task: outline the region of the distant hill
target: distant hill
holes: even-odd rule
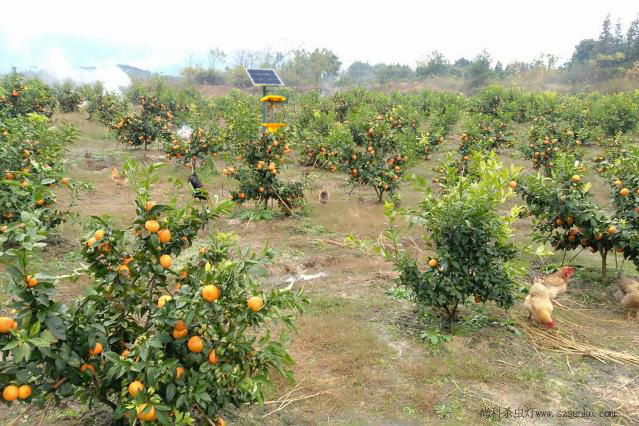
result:
[[[116,67],[120,69],[126,73],[130,78],[135,79],[143,79],[152,77],[158,75],[150,71],[139,68],[133,66],[122,64],[117,64]],[[81,66],[77,68],[89,71],[93,71],[97,68],[94,66]]]
[[[149,71],[132,66],[123,64],[118,64],[117,67],[118,67],[129,75],[133,79],[143,79],[152,77],[158,74]]]

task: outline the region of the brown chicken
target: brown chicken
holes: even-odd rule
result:
[[[615,295],[617,299],[622,305],[627,312],[628,320],[633,312],[639,320],[639,281],[628,277],[621,277],[618,281],[618,289]]]
[[[525,299],[524,304],[529,313],[529,319],[532,318],[537,323],[547,328],[554,328],[556,324],[552,318],[553,306],[549,296],[549,291],[540,281],[536,281],[531,288],[529,293]]]
[[[328,202],[329,198],[329,194],[327,189],[325,188],[321,190],[321,191],[319,194],[319,200],[321,204],[325,204]]]
[[[551,300],[556,298],[559,295],[567,291],[567,287],[569,278],[574,274],[574,268],[569,266],[565,266],[553,274],[544,277],[540,277],[539,280],[548,290],[548,293]]]
[[[113,167],[111,170],[111,179],[115,182],[116,186],[117,187],[121,187],[125,186],[128,182],[128,178],[127,177],[119,174],[117,168]]]

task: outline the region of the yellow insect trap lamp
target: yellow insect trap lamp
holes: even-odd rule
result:
[[[254,86],[261,86],[263,89],[263,97],[259,100],[262,104],[262,132],[266,132],[275,133],[281,127],[285,125],[282,121],[283,106],[285,105],[286,99],[284,96],[267,94],[267,87],[276,86],[285,86],[274,69],[245,69]]]

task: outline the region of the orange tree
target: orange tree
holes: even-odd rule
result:
[[[110,127],[121,120],[128,110],[128,105],[125,99],[117,94],[106,91],[101,83],[99,82],[91,86],[87,86],[83,88],[83,94],[86,99],[87,104],[86,109],[89,115],[89,120],[96,120],[105,126]]]
[[[378,201],[382,203],[383,193],[395,194],[405,170],[411,143],[415,142],[417,135],[412,122],[408,123],[399,119],[395,111],[391,110],[384,115],[380,114],[374,115],[374,109],[369,108],[353,109],[348,115],[348,119],[354,143],[342,146],[342,159],[349,173],[349,180],[352,185],[372,186],[378,197]]]
[[[37,78],[27,79],[21,74],[17,73],[14,68],[12,72],[4,76],[0,81],[0,116],[6,116],[13,117],[30,113],[36,113],[50,117],[55,109],[56,103],[52,90],[43,82]]]
[[[461,141],[459,151],[464,161],[469,160],[471,151],[489,151],[498,149],[504,146],[509,146],[512,142],[512,133],[505,122],[497,118],[492,117],[488,115],[475,113],[468,116],[462,123],[462,130]]]
[[[247,141],[239,145],[238,154],[243,163],[239,168],[234,167],[224,168],[223,174],[238,181],[239,185],[237,189],[231,192],[231,197],[234,202],[241,204],[250,200],[263,203],[266,209],[269,199],[277,202],[285,214],[292,214],[293,210],[300,205],[304,198],[302,182],[282,182],[279,176],[285,156],[290,153],[290,148],[280,134],[265,132],[261,138]]]
[[[637,172],[639,165],[639,147],[630,147],[626,149],[615,149],[606,155],[606,168],[600,167],[601,173],[611,189],[616,217],[626,225],[622,230],[622,235],[626,238],[621,238],[617,245],[617,251],[622,252],[625,259],[629,258],[634,261],[635,265],[639,265],[639,239],[634,237],[639,233],[639,176]]]
[[[47,117],[35,114],[11,118],[0,119],[0,226],[4,227],[22,221],[22,212],[37,212],[41,223],[48,229],[55,227],[64,219],[66,213],[59,210],[56,204],[56,189],[58,185],[72,190],[73,195],[77,187],[64,176],[65,171],[62,164],[62,157],[66,151],[66,146],[77,138],[77,129],[73,126],[63,125],[51,127]]]
[[[79,107],[83,100],[82,95],[79,90],[75,88],[71,82],[66,82],[54,87],[55,95],[60,111],[67,113],[79,111]]]
[[[571,129],[571,128],[564,123],[560,122],[555,122],[544,117],[538,117],[534,119],[528,135],[528,143],[522,146],[521,150],[525,158],[532,161],[534,169],[543,169],[546,176],[551,176],[553,167],[555,163],[558,153],[570,153],[579,157],[580,147],[582,142]]]
[[[549,178],[540,174],[525,176],[518,182],[517,190],[526,204],[528,213],[533,216],[534,240],[550,242],[554,249],[564,251],[564,258],[567,251],[578,249],[588,249],[594,253],[599,252],[602,263],[602,282],[606,279],[606,262],[608,253],[617,247],[634,246],[635,237],[624,221],[615,216],[609,216],[595,201],[590,191],[591,185],[583,181],[584,166],[571,154],[558,153],[555,159],[555,164]]]
[[[87,294],[67,306],[53,300],[56,278],[32,269],[31,259],[42,246],[42,236],[34,231],[38,227],[27,220],[19,245],[0,254],[11,277],[8,287],[13,299],[10,306],[16,312],[10,317],[0,318],[0,375],[6,403],[14,400],[14,387],[29,386],[18,398],[43,404],[50,395],[56,403],[72,394],[84,401],[99,401],[111,407],[115,419],[123,422],[156,421],[161,424],[194,424],[197,420],[222,422],[220,414],[228,404],[238,405],[263,401],[262,388],[274,370],[290,378],[291,357],[263,326],[277,319],[292,327],[292,309],[299,309],[302,298],[288,289],[264,291],[248,272],[262,258],[253,254],[236,252],[231,235],[217,233],[193,255],[177,260],[208,221],[228,211],[228,202],[213,208],[178,207],[174,200],[168,204],[157,204],[149,199],[151,184],[158,179],[155,165],[138,172],[136,163],[127,162],[124,167],[137,191],[136,218],[128,230],[116,229],[103,219],[93,218],[83,242],[83,253],[93,283]],[[85,271],[77,270],[70,276],[79,277]]]
[[[141,114],[127,113],[121,117],[119,121],[113,124],[113,128],[115,131],[118,142],[131,147],[143,146],[146,151],[148,145],[156,141],[163,141],[170,140],[171,134],[169,127],[171,123],[162,116],[150,116],[146,114]]]
[[[215,155],[219,149],[218,140],[214,133],[206,130],[202,127],[195,127],[187,139],[185,139],[174,133],[171,134],[169,140],[165,141],[164,145],[164,149],[167,154],[167,159],[174,159],[183,163],[191,162],[195,166],[196,159],[203,159],[210,155]]]
[[[469,297],[474,296],[476,302],[494,301],[501,307],[508,308],[514,303],[513,292],[515,287],[514,270],[509,263],[516,256],[516,249],[509,239],[512,233],[509,225],[519,214],[519,208],[513,208],[509,215],[501,215],[497,209],[509,198],[514,195],[510,182],[519,171],[513,167],[507,170],[499,162],[492,151],[489,155],[474,153],[473,157],[474,173],[460,175],[456,168],[448,168],[446,184],[442,185],[439,194],[434,194],[423,180],[417,180],[426,195],[417,209],[394,210],[392,203],[386,205],[385,212],[390,221],[390,229],[384,233],[388,241],[381,250],[387,259],[393,262],[399,273],[398,282],[411,290],[417,304],[443,309],[446,313],[448,330],[452,328],[459,305],[465,303]],[[429,258],[417,258],[401,247],[401,233],[395,222],[398,216],[402,216],[411,224],[425,228],[424,239],[433,251],[433,256]]]

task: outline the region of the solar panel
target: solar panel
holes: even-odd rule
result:
[[[284,86],[284,84],[279,77],[274,69],[245,69],[254,86]]]

